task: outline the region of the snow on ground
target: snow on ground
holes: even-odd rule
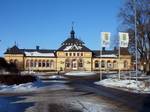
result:
[[[66,73],[63,75],[72,76],[89,76],[96,75],[96,73],[95,72],[85,71],[73,71],[71,72]]]
[[[14,93],[19,92],[17,93],[24,92],[30,92],[34,91],[49,90],[56,90],[67,89],[71,89],[70,87],[65,84],[66,83],[69,81],[59,80],[54,80],[41,82],[39,79],[39,81],[28,83],[16,85],[17,84],[11,85],[6,85],[0,84],[0,93]]]
[[[66,77],[59,75],[53,75],[48,77],[50,79],[68,79]]]
[[[128,71],[126,72],[122,72],[120,75],[121,78],[126,79],[130,79],[137,80],[135,79],[144,80],[149,80],[150,78],[150,76],[148,76],[140,71],[137,72],[137,76],[136,77],[136,72],[134,71]],[[111,72],[113,73],[105,76],[108,78],[118,78],[119,74],[118,76],[118,73],[115,73]]]
[[[6,85],[0,84],[0,92],[25,92],[37,90],[39,88],[43,86],[43,83],[41,81],[37,81],[35,82],[31,83],[33,82],[23,84],[15,85],[17,84],[12,85],[8,85],[10,86]]]
[[[98,85],[103,85],[103,86],[115,88],[124,90],[132,92],[148,93],[150,93],[150,86],[146,86],[146,82],[142,81],[137,81],[137,82],[134,80],[124,80],[114,79],[108,78],[110,79],[105,79],[101,81],[97,82],[94,83]]]

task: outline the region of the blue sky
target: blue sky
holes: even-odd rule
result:
[[[112,46],[114,41],[114,35],[116,34],[119,23],[117,18],[117,14],[122,4],[122,0],[0,0],[0,40],[2,40],[0,43],[0,55],[1,57],[8,47],[12,47],[16,41],[19,48],[35,48],[36,45],[38,45],[42,48],[51,49],[55,49],[59,48],[61,43],[68,38],[71,28],[72,21],[74,21],[74,29],[76,33],[76,36],[85,42],[87,47],[94,50],[99,49],[100,45],[100,32],[107,31],[112,33]]]

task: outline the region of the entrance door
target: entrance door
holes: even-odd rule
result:
[[[77,62],[78,61],[74,60],[72,62],[72,68],[73,70],[77,70]]]

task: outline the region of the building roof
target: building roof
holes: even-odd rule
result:
[[[77,38],[73,38],[71,37],[67,39],[61,44],[64,45],[71,45],[72,44],[81,45],[86,44],[84,42]]]
[[[55,55],[57,51],[78,52],[91,52],[93,53],[93,57],[112,57],[117,57],[118,55],[118,50],[116,48],[113,50],[107,50],[103,49],[102,54],[101,56],[100,55],[100,50],[90,50],[90,49],[86,47],[84,42],[77,38],[75,38],[75,32],[72,26],[72,29],[70,33],[70,37],[65,40],[61,45],[61,47],[56,50],[44,49],[39,49],[39,46],[36,46],[36,49],[19,49],[15,44],[12,48],[6,49],[8,50],[4,53],[7,54],[23,54],[27,56],[33,56],[50,57],[56,57],[56,55]],[[122,55],[130,55],[127,48],[120,48],[121,52],[119,53]]]
[[[41,57],[55,57],[54,53],[42,53],[37,51],[29,52],[26,51],[24,52],[26,56]]]
[[[55,57],[55,50],[43,49],[21,49],[24,53],[26,56],[30,56],[39,57]]]
[[[91,52],[91,50],[85,46],[83,45],[79,45],[74,44],[70,45],[63,45],[56,51],[75,51],[75,52],[79,51],[84,52]]]
[[[5,53],[3,54],[23,54],[22,50],[21,50],[15,45],[12,47],[7,49]]]
[[[73,27],[70,33],[70,37],[65,40],[61,45],[61,47],[56,50],[59,51],[76,51],[87,52],[91,52],[91,50],[84,45],[85,43],[81,40],[77,38],[75,38],[75,31],[73,29]]]
[[[19,49],[16,45],[11,48],[8,48],[5,53],[6,54],[23,54],[27,56],[31,56],[42,57],[55,57],[55,52],[56,50],[42,49],[37,48],[39,49],[35,48],[37,49]]]
[[[33,52],[46,53],[55,53],[56,51],[57,50],[44,49],[19,49],[23,52]]]
[[[114,57],[118,56],[118,49],[115,49],[111,50],[102,50],[102,55],[100,56],[100,54],[101,50],[94,50],[92,51],[93,53],[94,58],[95,57]],[[130,55],[130,54],[127,48],[120,48],[120,52],[121,50],[120,54],[123,55]]]

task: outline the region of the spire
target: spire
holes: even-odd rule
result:
[[[70,33],[71,34],[71,38],[75,38],[75,33],[73,28],[74,26],[74,22],[72,22],[72,29]]]

